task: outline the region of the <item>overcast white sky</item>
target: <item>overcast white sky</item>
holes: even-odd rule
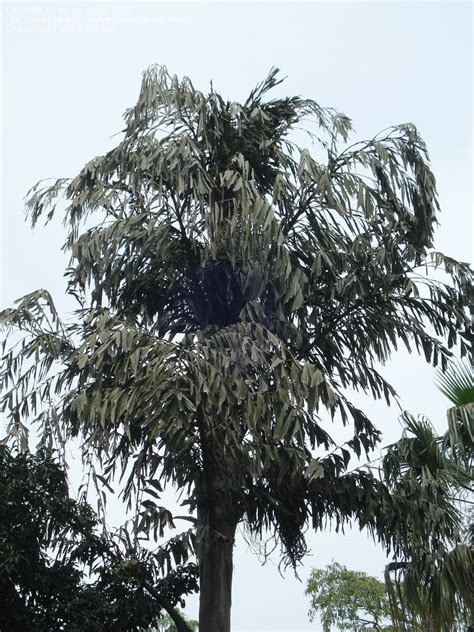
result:
[[[196,87],[206,91],[212,78],[215,88],[232,100],[244,100],[252,87],[276,64],[289,78],[274,94],[302,95],[341,109],[353,119],[358,139],[369,136],[394,123],[415,122],[427,142],[438,182],[442,211],[436,243],[437,248],[461,260],[471,260],[472,228],[472,7],[471,3],[404,2],[208,3],[41,3],[3,3],[2,52],[2,176],[1,307],[9,306],[15,298],[40,287],[48,287],[64,315],[75,307],[64,296],[64,260],[59,250],[64,236],[60,221],[32,232],[23,221],[23,195],[40,178],[74,176],[87,160],[106,151],[118,141],[111,136],[122,128],[121,114],[136,101],[143,69],[153,63],[165,64],[172,73],[189,75]],[[282,579],[273,563],[262,568],[240,537],[235,558],[233,629],[285,630],[289,631],[318,629],[308,622],[304,584],[312,566],[322,566],[333,560],[381,577],[386,559],[381,549],[359,533],[349,532],[343,537],[328,533],[308,535],[313,552],[300,571],[301,583],[290,572]],[[433,386],[433,372],[417,357],[399,353],[386,369],[407,410],[428,415],[442,430],[447,403]],[[366,401],[365,408],[376,419],[388,442],[399,437],[398,409]],[[197,617],[197,599],[189,599],[188,614]]]

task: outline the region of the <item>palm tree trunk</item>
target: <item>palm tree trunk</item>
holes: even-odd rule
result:
[[[203,473],[198,487],[196,552],[199,564],[200,603],[199,614],[199,632],[230,632],[232,578],[233,574],[233,551],[235,534],[239,517],[230,497],[229,492],[210,460],[206,460],[207,467]]]
[[[219,521],[216,528],[207,528],[207,533],[201,533],[202,541],[200,546],[199,565],[200,598],[199,619],[199,632],[230,632],[232,578],[233,574],[233,551],[236,523]]]
[[[200,593],[199,632],[230,632],[232,583],[233,569],[233,551],[235,534],[239,518],[239,512],[231,494],[225,472],[226,464],[220,453],[222,443],[208,436],[202,412],[198,409],[197,417],[202,453],[202,466],[201,477],[197,484],[197,523],[196,552],[199,564],[199,589]]]

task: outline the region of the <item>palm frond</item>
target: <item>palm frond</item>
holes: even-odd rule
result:
[[[446,371],[438,371],[437,376],[436,383],[440,391],[456,406],[462,406],[474,402],[474,375],[470,364],[466,361],[460,361],[455,364],[450,365]]]

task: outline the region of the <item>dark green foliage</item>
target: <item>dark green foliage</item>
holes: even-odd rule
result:
[[[6,446],[0,444],[0,500],[2,509],[0,513],[0,631],[5,632],[53,632],[63,630],[90,632],[143,631],[160,619],[163,605],[150,595],[142,583],[146,578],[153,583],[158,595],[172,605],[178,603],[184,595],[196,589],[196,573],[193,565],[178,570],[155,583],[147,554],[136,551],[120,552],[119,539],[112,540],[101,531],[97,517],[85,502],[77,503],[69,497],[65,474],[56,461],[45,453],[13,455]],[[137,575],[138,568],[143,576]]]

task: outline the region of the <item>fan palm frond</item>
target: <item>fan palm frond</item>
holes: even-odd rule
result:
[[[452,364],[445,372],[439,371],[437,375],[436,384],[441,392],[456,406],[462,406],[474,402],[474,375],[471,367],[468,362],[459,360],[456,364]]]

